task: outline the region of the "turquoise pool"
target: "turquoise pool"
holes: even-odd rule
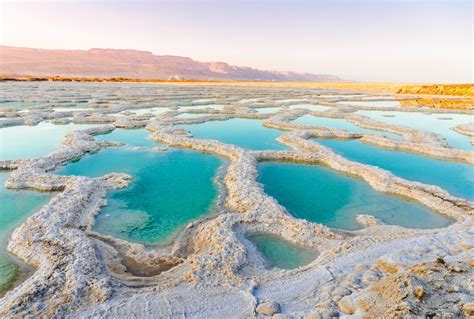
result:
[[[108,141],[119,142],[124,143],[131,146],[146,147],[152,147],[160,145],[160,144],[153,141],[149,138],[150,132],[144,129],[116,129],[111,132],[107,134],[102,134],[95,137],[97,141]]]
[[[263,127],[260,120],[246,119],[237,119],[239,118],[222,121],[211,121],[204,123],[178,126],[191,132],[196,138],[205,139],[213,139],[224,143],[237,145],[238,146],[254,150],[282,150],[287,148],[276,141],[276,138],[283,133],[279,130]]]
[[[364,133],[371,134],[382,135],[398,140],[402,138],[399,135],[388,132],[369,129],[363,128],[356,125],[344,119],[334,118],[318,117],[307,114],[294,120],[293,122],[299,124],[306,125],[321,126],[331,128],[339,129],[343,129],[351,133]]]
[[[97,125],[80,124],[58,125],[46,122],[42,122],[36,126],[17,126],[0,128],[0,160],[27,159],[46,155],[56,150],[65,134],[72,131],[85,129],[97,126]]]
[[[464,114],[432,114],[416,112],[405,112],[383,111],[357,111],[357,113],[382,122],[433,132],[439,134],[444,137],[450,146],[463,149],[472,150],[474,149],[473,145],[470,144],[469,138],[452,130],[453,127],[462,124],[474,122],[474,118],[472,115]]]
[[[11,190],[4,187],[4,183],[10,174],[4,171],[0,171],[0,255],[0,295],[4,290],[8,289],[18,274],[18,266],[6,252],[6,246],[12,232],[15,227],[19,226],[22,221],[29,215],[46,203],[51,197],[53,193],[47,193],[24,190]]]
[[[396,175],[405,179],[439,186],[449,192],[453,195],[470,200],[474,200],[474,167],[466,164],[438,160],[409,153],[397,151],[393,151],[365,144],[358,140],[340,140],[314,139],[319,143],[331,148],[345,157],[351,160],[362,163],[377,166],[392,172]]]
[[[313,261],[317,256],[317,252],[293,244],[276,236],[264,234],[254,234],[247,237],[255,246],[266,262],[268,268],[292,269],[306,265]]]
[[[335,228],[353,230],[361,228],[356,221],[356,216],[360,214],[371,214],[385,223],[403,226],[409,228],[435,228],[449,225],[453,221],[443,215],[431,211],[421,205],[392,196],[380,193],[376,191],[363,181],[335,172],[328,168],[301,164],[268,162],[259,164],[259,182],[263,184],[265,192],[272,196],[292,214],[296,217],[323,224]]]
[[[210,211],[216,200],[218,192],[218,188],[215,181],[218,168],[221,164],[221,160],[213,156],[191,151],[172,149],[166,152],[148,151],[137,151],[126,148],[109,148],[87,156],[76,162],[71,163],[59,170],[56,174],[73,175],[81,175],[94,177],[113,172],[121,172],[129,174],[133,177],[132,184],[123,189],[112,192],[107,198],[108,203],[96,218],[95,231],[132,241],[149,244],[163,243],[170,239],[172,235],[192,220],[204,215]]]

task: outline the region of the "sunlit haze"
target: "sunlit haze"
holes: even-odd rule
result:
[[[88,1],[36,2],[1,1],[1,45],[54,49],[124,48],[150,51],[158,55],[172,55],[187,56],[200,61],[223,61],[234,65],[255,67],[261,69],[333,74],[347,80],[370,81],[437,82],[473,82],[472,50],[473,12],[471,1],[231,1],[184,1],[108,1],[96,2]]]

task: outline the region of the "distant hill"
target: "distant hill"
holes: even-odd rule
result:
[[[0,46],[0,74],[50,76],[105,77],[123,77],[145,79],[184,79],[207,80],[247,80],[282,81],[311,81],[330,82],[341,81],[338,77],[332,75],[271,71],[265,71],[247,67],[239,67],[230,65],[224,62],[199,62],[187,57],[164,55],[155,55],[147,51],[116,49],[65,50],[53,50]]]

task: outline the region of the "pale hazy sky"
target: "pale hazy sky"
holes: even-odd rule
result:
[[[29,2],[0,0],[0,43],[4,45],[57,49],[126,48],[151,51],[159,55],[166,54],[188,56],[200,61],[221,61],[264,69],[333,74],[346,79],[365,81],[461,82],[473,82],[473,6],[471,1],[454,0],[438,1],[378,0],[272,1],[268,0],[238,1],[223,0],[141,1],[33,1]]]

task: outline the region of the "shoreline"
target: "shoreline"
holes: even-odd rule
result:
[[[470,83],[461,83],[457,84],[449,83],[406,83],[384,82],[363,82],[345,81],[323,82],[289,82],[267,81],[241,80],[210,80],[194,79],[174,80],[158,79],[136,78],[112,77],[87,77],[39,75],[0,75],[0,82],[52,82],[107,83],[152,83],[169,84],[192,85],[227,85],[246,86],[293,87],[330,89],[367,92],[378,93],[376,92],[397,94],[401,96],[443,97],[459,97],[474,98],[474,84]]]

